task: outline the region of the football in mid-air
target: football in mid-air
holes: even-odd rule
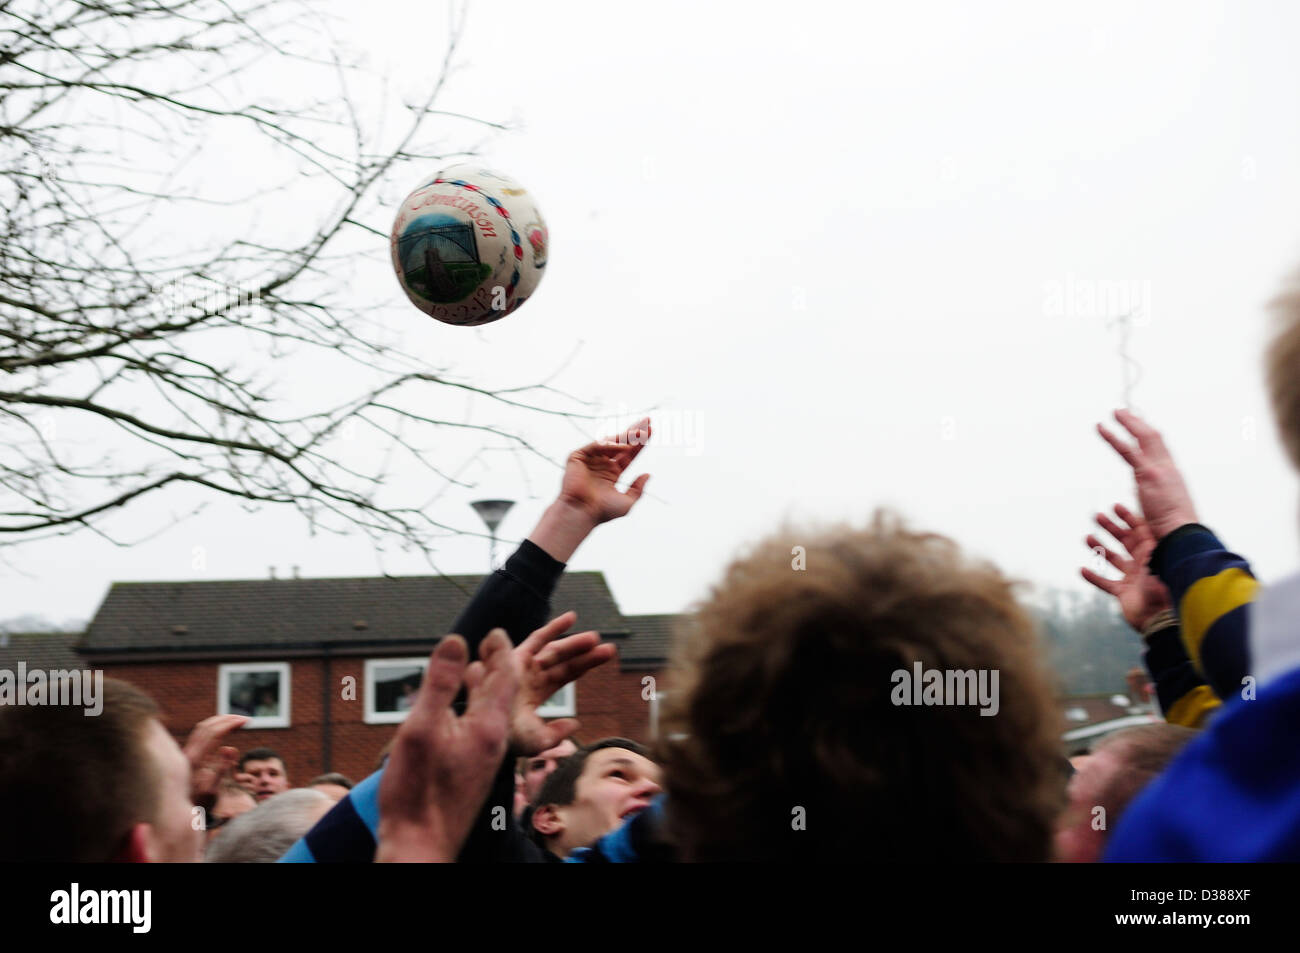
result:
[[[419,309],[438,320],[452,325],[473,326],[495,321],[518,309],[535,291],[543,276],[548,254],[548,229],[531,195],[514,180],[485,168],[465,163],[447,168],[423,183],[402,201],[391,232],[391,253],[396,274],[406,295]]]

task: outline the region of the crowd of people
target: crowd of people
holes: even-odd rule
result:
[[[1137,501],[1096,517],[1110,541],[1087,536],[1120,576],[1083,569],[1084,579],[1111,595],[1138,634],[1164,722],[1114,732],[1085,755],[1065,758],[1053,680],[1033,618],[1017,599],[1015,582],[937,533],[915,530],[882,511],[865,525],[775,532],[728,565],[674,641],[659,736],[649,747],[625,738],[578,740],[575,719],[543,720],[536,711],[544,700],[616,654],[595,632],[572,633],[574,612],[550,617],[553,591],[573,553],[597,526],[627,516],[645,489],[644,473],[622,491],[617,484],[651,438],[649,419],[570,455],[559,495],[518,550],[483,583],[430,656],[425,675],[376,772],[359,783],[332,773],[295,789],[283,759],[268,748],[239,753],[228,744],[246,717],[222,714],[199,724],[183,747],[165,730],[154,701],[131,685],[106,679],[102,716],[51,706],[0,708],[0,840],[7,860],[260,862],[483,861],[547,862],[754,861],[1169,861],[1300,860],[1300,761],[1293,742],[1300,714],[1300,575],[1261,589],[1244,561],[1203,524],[1159,431],[1122,409],[1114,414],[1127,437],[1099,424],[1100,435],[1132,470]],[[1292,463],[1300,470],[1300,286],[1283,293],[1265,372],[1278,428]],[[987,705],[985,674],[997,697]]]

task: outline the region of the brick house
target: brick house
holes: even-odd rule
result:
[[[254,716],[234,742],[242,750],[265,745],[284,755],[292,784],[303,784],[319,773],[337,770],[357,780],[369,774],[404,713],[404,705],[437,638],[446,632],[483,577],[439,576],[113,584],[76,648],[81,665],[136,684],[159,701],[169,730],[181,741],[196,722],[222,710]],[[641,681],[664,667],[672,616],[623,616],[600,572],[574,572],[563,575],[552,602],[556,614],[572,607],[578,614],[577,631],[593,629],[619,648],[619,658],[593,671],[543,706],[543,714],[578,716],[583,741],[617,734],[645,742],[651,739],[656,709]]]
[[[403,684],[413,684],[421,664],[482,580],[479,575],[163,583],[120,583],[113,585],[85,633],[0,634],[0,669],[15,670],[21,661],[30,669],[97,668],[142,687],[160,703],[168,729],[181,742],[196,722],[230,706],[238,680],[265,676],[277,688],[275,716],[258,718],[234,740],[242,750],[265,745],[284,754],[292,783],[301,784],[326,771],[340,771],[357,780],[370,773],[401,716],[397,701]],[[578,630],[594,629],[619,648],[618,659],[587,674],[547,711],[581,718],[584,742],[616,734],[646,743],[654,736],[658,705],[644,679],[650,676],[659,699],[669,693],[661,682],[677,615],[622,615],[600,572],[574,572],[563,575],[552,603],[555,613],[571,608],[579,612]],[[1058,701],[1066,753],[1085,750],[1111,730],[1160,719],[1147,699],[1118,695],[1063,696]]]

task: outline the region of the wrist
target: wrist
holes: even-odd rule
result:
[[[1140,626],[1135,625],[1144,640],[1149,638],[1156,633],[1170,627],[1177,627],[1179,623],[1178,618],[1171,608],[1166,607],[1148,616]]]
[[[527,538],[558,562],[567,563],[580,545],[598,524],[598,520],[586,509],[576,504],[565,501],[561,498],[552,503],[543,514],[536,528]]]
[[[1202,535],[1209,536],[1208,540],[1201,540],[1201,549],[1210,544],[1221,545],[1211,531],[1202,524],[1193,521],[1182,523],[1160,537],[1147,562],[1148,568],[1152,575],[1167,583],[1164,577],[1166,561],[1171,551],[1183,551],[1190,545],[1194,545],[1195,541],[1187,538]]]
[[[1195,511],[1189,510],[1172,514],[1156,523],[1152,523],[1152,531],[1157,543],[1169,535],[1183,526],[1200,524]]]

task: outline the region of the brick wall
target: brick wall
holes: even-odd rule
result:
[[[265,745],[283,754],[292,784],[304,784],[318,774],[337,770],[357,781],[372,773],[380,751],[399,726],[364,724],[365,700],[364,657],[333,657],[328,660],[331,732],[328,764],[323,757],[324,702],[322,681],[326,675],[326,662],[321,659],[290,659],[291,727],[285,728],[244,729],[232,741],[241,751]],[[181,743],[195,724],[217,712],[219,662],[165,662],[103,665],[106,676],[127,680],[149,693],[163,709],[165,726]],[[577,716],[582,723],[580,737],[584,742],[615,735],[650,742],[650,704],[642,698],[642,678],[652,670],[620,672],[616,659],[582,677],[576,688]],[[355,700],[342,700],[344,676],[355,678]],[[404,651],[403,656],[420,653]]]
[[[290,659],[291,725],[287,728],[244,729],[232,741],[242,751],[261,746],[271,747],[283,755],[292,784],[303,784],[326,771],[339,771],[358,781],[373,771],[379,753],[398,726],[364,724],[363,658],[329,659],[330,680],[331,751],[328,765],[323,758],[324,700],[321,693],[326,664],[320,659]],[[105,675],[129,681],[148,692],[163,709],[165,726],[182,743],[194,724],[217,712],[218,662],[171,662],[104,666]],[[344,675],[356,678],[356,700],[346,701],[341,698]]]
[[[579,733],[580,741],[591,742],[608,736],[620,736],[644,743],[650,742],[650,704],[642,699],[641,672],[620,672],[617,658],[585,675],[576,685],[576,699],[577,717],[582,724]]]

